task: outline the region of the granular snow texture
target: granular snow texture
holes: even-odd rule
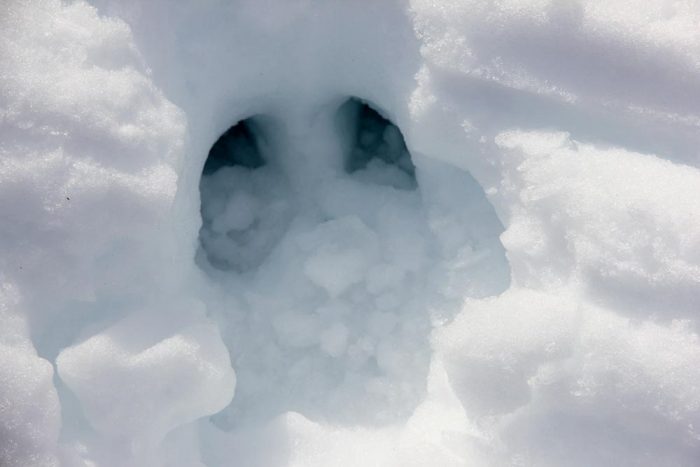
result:
[[[700,456],[700,6],[696,1],[552,0],[223,1],[6,0],[0,8],[0,466],[306,466],[697,466]]]

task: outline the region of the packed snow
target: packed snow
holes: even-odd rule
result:
[[[700,457],[700,5],[694,1],[552,0],[261,1],[7,0],[0,13],[0,466],[697,466]]]

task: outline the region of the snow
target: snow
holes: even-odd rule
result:
[[[266,1],[8,0],[0,18],[0,466],[303,466],[696,465],[700,455],[700,168],[700,9],[696,2],[600,0],[476,0],[353,2]]]

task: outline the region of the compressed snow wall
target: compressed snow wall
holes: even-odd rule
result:
[[[699,9],[695,3],[558,0],[329,2],[244,0],[224,2],[9,0],[0,15],[0,466],[128,466],[529,465],[546,466],[695,465],[700,457],[699,323],[700,283],[700,70]]]

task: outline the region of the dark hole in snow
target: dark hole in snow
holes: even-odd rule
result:
[[[351,97],[340,107],[337,113],[337,123],[343,143],[344,155],[344,167],[347,173],[351,174],[368,169],[384,168],[386,173],[396,172],[392,180],[382,180],[387,184],[406,189],[415,188],[415,168],[401,132],[398,127],[386,118],[366,102],[355,97]]]
[[[226,166],[241,166],[250,169],[258,168],[264,165],[266,161],[262,157],[259,145],[261,143],[256,136],[258,132],[258,127],[254,117],[240,121],[219,137],[212,147],[209,153],[203,169],[203,175],[209,175]]]
[[[243,272],[258,267],[285,232],[289,217],[289,198],[284,178],[275,165],[270,143],[271,119],[265,116],[253,116],[237,123],[218,138],[210,150],[203,168],[200,184],[202,224],[199,237],[202,248],[197,255],[206,255],[206,262],[217,269]]]

